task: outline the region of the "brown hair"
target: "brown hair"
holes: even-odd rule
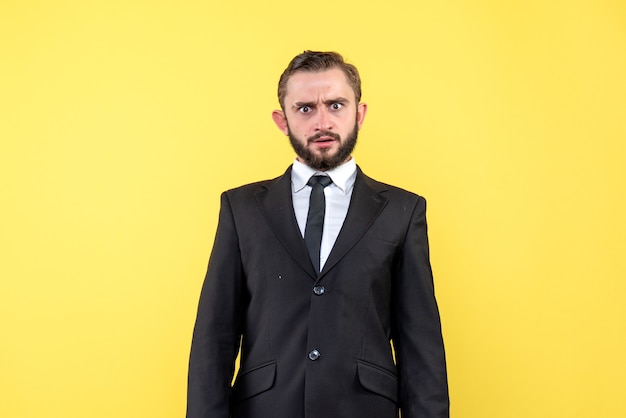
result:
[[[284,110],[284,99],[287,93],[287,83],[290,77],[295,73],[300,71],[307,72],[318,72],[338,68],[342,70],[354,92],[357,104],[361,98],[361,80],[357,68],[353,65],[345,62],[342,56],[335,52],[320,52],[307,50],[293,58],[280,77],[278,87],[278,99],[282,109]]]

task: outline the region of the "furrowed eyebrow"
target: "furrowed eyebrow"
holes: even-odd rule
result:
[[[335,103],[347,104],[350,101],[346,98],[342,97],[337,97],[339,98],[334,98],[325,100],[324,99],[323,104],[328,105]],[[293,107],[298,108],[306,106],[309,107],[315,107],[317,103],[313,102],[297,102],[295,103],[294,103]]]
[[[349,102],[349,100],[343,97],[338,97],[340,98],[337,98],[326,100],[323,102],[326,106],[327,105],[334,103],[338,103],[345,104]]]
[[[306,107],[304,106],[310,107],[314,107],[315,105],[315,103],[311,102],[297,102],[295,103],[294,103],[293,107],[297,108]]]

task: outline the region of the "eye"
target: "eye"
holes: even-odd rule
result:
[[[308,113],[312,111],[311,107],[306,105],[301,107],[297,110],[302,113]]]
[[[342,108],[343,106],[343,104],[341,103],[332,103],[330,107],[333,110],[338,110]]]

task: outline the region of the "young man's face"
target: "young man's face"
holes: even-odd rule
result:
[[[366,113],[367,107],[365,103],[356,103],[355,95],[343,71],[337,68],[319,72],[296,72],[288,79],[283,111],[274,111],[272,115],[275,123],[284,134],[288,135],[296,153],[298,160],[317,170],[324,171],[331,169],[349,160]]]

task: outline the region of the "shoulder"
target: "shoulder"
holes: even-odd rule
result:
[[[222,193],[222,197],[225,198],[238,200],[239,199],[254,198],[255,195],[269,189],[282,182],[287,181],[290,185],[291,166],[281,175],[271,179],[262,180],[246,184],[227,190]]]
[[[414,202],[415,204],[420,203],[425,204],[425,198],[418,194],[408,190],[383,182],[374,179],[364,174],[362,170],[358,167],[357,176],[357,180],[372,189],[384,196],[391,201]]]
[[[254,194],[271,186],[271,184],[277,180],[277,178],[273,179],[261,180],[259,181],[243,185],[224,191],[224,194],[231,195],[241,195]]]

